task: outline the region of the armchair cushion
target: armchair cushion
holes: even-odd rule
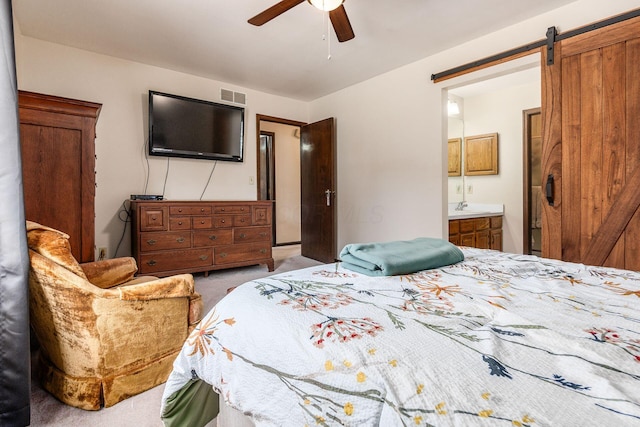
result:
[[[194,282],[191,274],[182,274],[173,276],[156,279],[142,283],[132,284],[124,284],[116,289],[120,292],[120,300],[131,301],[137,300],[142,301],[168,298],[189,297],[194,293]]]
[[[137,266],[134,258],[128,257],[123,257],[111,259],[103,260],[80,264],[81,267],[85,274],[87,279],[94,285],[104,289],[110,288],[114,286],[119,285],[132,280],[137,270]]]

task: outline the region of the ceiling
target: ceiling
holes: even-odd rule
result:
[[[12,2],[17,29],[22,35],[112,56],[217,80],[237,86],[306,101],[312,100],[441,51],[569,3],[576,0],[345,0],[344,5],[355,34],[355,39],[342,43],[337,42],[332,28],[328,42],[321,37],[327,33],[327,22],[322,12],[305,2],[260,27],[248,24],[247,20],[277,2],[272,0],[20,0]]]

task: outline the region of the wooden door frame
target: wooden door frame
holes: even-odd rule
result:
[[[277,213],[275,208],[276,202],[275,203],[276,198],[275,159],[275,148],[276,150],[275,132],[259,130],[258,135],[258,158],[257,162],[258,178],[257,177],[258,200],[273,200],[272,217],[272,228],[271,232],[273,244],[276,247],[277,217]],[[270,138],[271,142],[271,156],[267,157],[267,161],[270,165],[273,176],[273,187],[271,190],[272,199],[262,199],[261,188],[263,181],[261,166],[261,160],[262,155],[261,150],[261,137],[264,136]],[[269,180],[268,173],[267,175],[267,190],[269,190],[268,184]],[[267,191],[267,196],[269,195],[269,191]]]
[[[531,115],[541,114],[542,108],[534,108],[523,111],[523,254],[531,254],[531,242],[530,238],[531,230],[531,224],[530,217],[532,208],[531,203],[531,142],[530,125]]]
[[[256,199],[261,201],[260,187],[261,173],[260,162],[258,161],[260,154],[260,137],[262,132],[260,124],[263,121],[286,125],[301,127],[308,124],[307,123],[283,118],[260,114],[256,114],[256,170],[257,174],[256,183]],[[275,238],[276,234],[276,217],[275,200],[273,203],[272,232],[274,239],[272,243],[273,246],[277,246]],[[274,155],[274,174],[275,172],[275,157]],[[275,194],[275,187],[274,189],[274,196]]]

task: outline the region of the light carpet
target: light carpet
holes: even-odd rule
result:
[[[164,384],[145,392],[127,399],[111,407],[95,411],[86,411],[63,404],[41,388],[35,380],[31,383],[31,426],[56,426],[129,427],[161,427],[160,412],[161,399],[164,388]],[[196,291],[202,295],[204,304],[204,313],[208,312],[226,293],[228,288],[236,286],[251,280],[320,264],[319,262],[300,256],[300,245],[277,247],[273,249],[275,268],[274,272],[268,272],[264,265],[214,271],[206,277],[202,273],[194,274],[196,285]],[[206,427],[216,427],[218,423],[214,420]]]

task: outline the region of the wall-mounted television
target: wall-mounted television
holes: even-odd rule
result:
[[[243,162],[244,128],[244,108],[237,106],[223,104],[153,91],[149,91],[149,155],[219,160]]]

